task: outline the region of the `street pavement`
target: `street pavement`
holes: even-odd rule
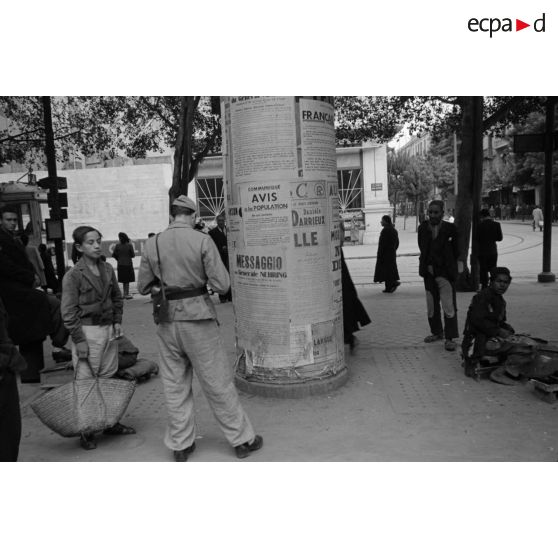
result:
[[[394,294],[382,293],[383,286],[372,283],[376,246],[347,246],[343,249],[363,303],[373,322],[357,334],[359,343],[353,354],[345,353],[350,377],[346,384],[332,393],[301,399],[276,399],[244,394],[240,397],[258,433],[264,435],[264,448],[248,457],[252,461],[554,461],[558,458],[558,404],[540,401],[530,384],[509,387],[486,381],[476,382],[464,376],[458,353],[445,352],[442,342],[425,346],[423,339],[428,333],[423,286],[419,277],[415,230],[399,230],[401,241],[398,262],[403,284]],[[145,462],[172,461],[172,455],[162,442],[167,416],[159,377],[138,386],[123,422],[136,427],[137,435],[120,437],[99,437],[97,450],[83,451],[75,438],[67,439],[51,432],[35,415],[28,405],[43,392],[37,385],[21,385],[23,432],[20,453],[20,461],[138,461]],[[520,223],[503,223],[505,240],[500,244],[500,264],[511,268],[514,279],[506,296],[509,321],[517,330],[558,342],[558,283],[537,283],[542,261],[542,234]],[[190,461],[213,462],[237,461],[219,429],[196,381],[197,448]],[[124,332],[140,350],[140,356],[156,360],[156,340],[149,299],[136,294],[134,299],[125,303]],[[232,366],[234,359],[234,320],[232,303],[220,304],[214,296]],[[459,328],[463,330],[464,316],[473,293],[457,293]],[[552,271],[557,271],[556,250],[558,230],[554,227]]]

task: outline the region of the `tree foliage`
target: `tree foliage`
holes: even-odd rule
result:
[[[180,164],[180,169],[188,167],[182,183],[190,181],[195,174],[199,164],[208,153],[219,151],[221,140],[219,118],[212,110],[210,97],[84,97],[53,97],[52,102],[57,158],[64,161],[77,152],[86,157],[94,155],[107,159],[123,156],[134,158],[142,158],[151,153],[162,152],[168,148],[175,149],[181,126],[186,126],[186,115],[182,110],[181,102],[186,105],[191,121],[188,149],[189,157],[187,165]],[[42,107],[39,97],[0,97],[0,112],[6,116],[9,124],[7,129],[0,131],[0,165],[10,161],[32,163],[36,166],[44,163],[44,133]]]
[[[397,97],[373,97],[344,96],[335,98],[335,117],[336,141],[339,146],[358,144],[364,141],[374,140],[381,142],[386,142],[390,140],[401,130],[403,122],[400,116],[399,107],[401,103]]]

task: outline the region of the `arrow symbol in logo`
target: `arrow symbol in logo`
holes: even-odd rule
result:
[[[519,31],[524,29],[531,26],[530,25],[530,24],[523,22],[522,20],[516,19],[516,31]]]

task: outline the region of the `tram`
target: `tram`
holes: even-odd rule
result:
[[[43,242],[46,235],[44,222],[41,209],[41,204],[47,204],[47,190],[43,189],[35,184],[26,184],[18,182],[0,182],[0,207],[8,205],[12,207],[16,210],[18,217],[18,227],[16,232],[16,236],[27,235],[30,245],[37,246]]]

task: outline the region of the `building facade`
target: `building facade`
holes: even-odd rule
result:
[[[68,242],[75,227],[86,224],[99,228],[107,246],[106,253],[117,240],[119,232],[127,232],[139,255],[149,232],[161,232],[168,224],[168,191],[172,182],[172,158],[165,154],[138,160],[122,158],[106,161],[90,159],[83,163],[69,161],[59,166],[58,174],[67,178],[68,188],[68,218],[65,222],[65,235]],[[337,159],[340,205],[344,219],[349,222],[356,215],[362,227],[361,242],[372,243],[376,241],[380,231],[379,223],[381,214],[390,212],[387,190],[387,163],[386,146],[377,144],[364,145],[337,149]],[[211,227],[216,218],[224,209],[223,172],[221,155],[207,156],[200,166],[196,178],[189,184],[189,194],[197,203],[199,216]],[[0,175],[0,182],[25,180],[25,171],[17,166],[17,173],[14,168],[6,168]],[[33,171],[38,180],[47,176],[46,170]],[[43,217],[48,217],[48,209],[45,204]]]

